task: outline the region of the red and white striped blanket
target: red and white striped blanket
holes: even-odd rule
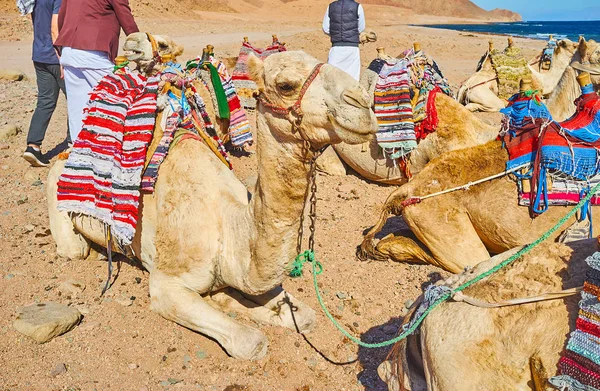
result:
[[[91,94],[83,123],[83,128],[74,144],[58,184],[58,210],[79,213],[97,218],[109,226],[116,240],[122,245],[128,245],[132,243],[137,224],[141,179],[148,145],[152,139],[155,122],[155,115],[157,107],[158,77],[146,78],[125,68],[123,72],[106,75]]]

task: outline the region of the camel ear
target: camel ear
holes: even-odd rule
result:
[[[248,64],[249,74],[251,78],[257,85],[259,89],[264,89],[265,85],[264,76],[264,62],[259,58],[252,53],[248,56]]]
[[[588,46],[586,41],[584,37],[582,35],[579,40],[578,47],[578,49],[580,56],[583,58],[581,59],[585,58],[586,55],[588,50]]]
[[[176,57],[181,56],[184,52],[184,47],[173,42],[171,42],[171,46],[173,51],[173,56]]]

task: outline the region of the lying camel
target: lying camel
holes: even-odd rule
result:
[[[379,376],[388,384],[389,391],[463,391],[548,390],[547,379],[555,374],[559,358],[564,349],[569,332],[574,330],[580,294],[563,299],[495,308],[483,308],[462,302],[449,301],[442,304],[431,312],[421,325],[419,332],[394,346],[388,358],[378,369]],[[582,286],[587,268],[584,259],[597,251],[598,240],[593,239],[566,244],[546,242],[509,266],[465,290],[464,295],[489,303],[530,297]],[[512,250],[478,264],[470,271],[452,277],[441,284],[454,288],[497,265],[517,251]]]
[[[488,54],[494,50],[493,41],[489,41],[489,51],[481,59],[475,74],[473,75],[462,84],[459,90],[457,100],[463,104],[471,111],[478,111],[491,112],[498,111],[506,106],[506,102],[498,97],[498,80],[496,71],[493,67],[490,55]],[[529,63],[527,66],[531,74],[534,86],[539,89],[543,96],[547,96],[556,88],[560,79],[564,72],[571,62],[578,47],[578,45],[567,39],[558,42],[554,55],[553,65],[550,71],[542,73],[536,70]],[[514,93],[519,92],[515,90]]]
[[[412,196],[421,196],[460,186],[503,172],[509,157],[499,141],[484,145],[448,153],[433,161],[417,176],[390,195],[386,201],[379,221],[367,234],[358,251],[359,258],[393,259],[433,264],[456,273],[489,257],[489,252],[499,253],[534,240],[549,228],[564,215],[564,208],[554,207],[532,220],[526,207],[518,206],[516,185],[506,177],[494,179],[466,190],[442,195],[425,200],[421,204],[404,207],[402,203]],[[381,241],[373,248],[374,237],[383,227],[389,213],[402,214],[411,230],[421,242],[402,236],[388,237]],[[574,69],[567,69],[559,84],[579,86]],[[600,84],[600,62],[596,65],[584,65],[585,69],[595,73],[591,78],[594,85]],[[589,64],[597,61],[595,52],[585,52],[581,57]],[[438,216],[446,216],[439,222]],[[468,260],[464,254],[469,254]]]
[[[443,93],[438,93],[435,100],[439,121],[437,130],[419,143],[416,149],[411,152],[408,164],[411,174],[415,175],[421,171],[429,161],[448,151],[465,148],[485,143],[497,137],[499,128],[485,123],[479,119],[456,101]],[[367,143],[360,145],[337,144],[334,148],[339,157],[362,177],[379,183],[399,185],[407,182],[408,180],[403,171],[383,155],[377,141],[373,139]],[[364,70],[361,77],[361,84],[368,91],[372,102],[378,74],[369,70]],[[383,58],[388,57],[383,50],[379,48],[379,56]]]
[[[592,81],[597,90],[600,83],[600,44],[592,40],[587,41],[582,37],[577,45],[577,49],[572,58],[570,64],[565,70],[556,87],[544,102],[555,120],[560,122],[566,120],[574,113],[576,108],[574,102],[579,97],[581,92],[576,80],[577,75],[579,71],[585,71],[589,73],[593,76]]]
[[[560,220],[569,211],[567,207],[553,206],[536,218],[530,218],[529,208],[518,205],[517,188],[513,180],[506,176],[475,185],[467,189],[453,192],[426,199],[414,206],[402,203],[412,197],[419,197],[467,184],[505,171],[508,154],[499,140],[487,144],[457,151],[452,151],[431,162],[421,173],[390,195],[386,201],[381,218],[376,226],[366,235],[359,251],[360,258],[370,256],[377,259],[388,259],[436,265],[455,274],[490,257],[490,253],[500,253],[521,245],[533,242]],[[404,236],[386,237],[373,248],[374,235],[384,226],[388,213],[401,214],[410,229],[420,242]],[[593,213],[593,224],[597,227],[600,222],[599,213]],[[560,233],[560,229],[550,237],[554,240]],[[574,217],[568,223],[574,223]]]
[[[301,102],[304,117],[298,132],[291,126],[292,116],[277,114],[260,102],[258,107],[256,136],[259,167],[256,188],[251,201],[245,187],[205,144],[191,139],[181,141],[172,149],[162,165],[154,193],[142,195],[140,202],[140,215],[132,249],[150,276],[151,308],[163,317],[214,339],[234,358],[259,359],[266,354],[268,341],[262,332],[227,316],[227,311],[235,310],[257,321],[307,332],[314,326],[315,312],[283,290],[281,286],[287,267],[294,258],[298,231],[308,183],[309,162],[313,153],[305,151],[306,141],[314,151],[326,144],[344,142],[352,144],[365,142],[376,131],[376,121],[365,91],[348,74],[326,63],[309,86]],[[263,62],[253,56],[249,62],[251,74],[266,98],[278,106],[289,107],[298,99],[301,89],[317,64],[317,60],[302,52],[286,52],[271,56]],[[82,259],[87,256],[91,242],[105,246],[103,224],[87,216],[66,214],[57,210],[57,181],[65,162],[57,162],[49,172],[47,195],[51,232],[56,242],[58,255],[71,259]]]

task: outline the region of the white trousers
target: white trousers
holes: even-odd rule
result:
[[[330,49],[328,60],[328,63],[337,67],[349,74],[358,81],[360,78],[360,70],[361,66],[360,59],[360,51],[358,47],[342,46],[337,46]]]
[[[89,101],[89,95],[103,77],[113,71],[114,64],[109,60],[107,53],[102,52],[81,50],[64,47],[61,54],[60,62],[64,70],[64,78],[67,95],[71,98],[67,101],[69,128],[72,144],[77,139],[78,135],[82,128],[83,118],[83,112]]]

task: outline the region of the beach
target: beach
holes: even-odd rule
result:
[[[290,390],[294,391],[355,390],[383,391],[387,389],[375,371],[390,349],[360,349],[337,331],[320,311],[310,275],[284,281],[285,288],[317,311],[317,328],[305,337],[286,329],[257,325],[269,338],[269,352],[264,359],[254,362],[232,359],[216,342],[166,320],[150,310],[147,273],[135,264],[121,263],[115,285],[101,299],[100,290],[106,278],[106,263],[96,252],[85,261],[69,261],[59,258],[49,231],[45,192],[48,169],[32,168],[21,158],[31,115],[35,107],[36,89],[31,54],[31,32],[23,22],[0,25],[1,69],[22,69],[29,78],[19,82],[0,82],[0,125],[15,124],[23,131],[11,142],[0,142],[0,253],[0,390],[192,390],[229,391]],[[325,302],[341,324],[370,343],[395,337],[407,302],[419,296],[423,285],[448,275],[436,267],[385,262],[358,262],[355,257],[356,246],[361,243],[363,232],[376,222],[383,202],[395,188],[373,184],[351,174],[343,177],[318,175],[318,215],[316,252],[325,269],[320,282]],[[237,56],[244,35],[256,46],[265,47],[274,33],[291,50],[302,50],[326,62],[330,43],[319,27],[324,10],[286,4],[285,12],[267,11],[260,14],[207,11],[195,13],[194,18],[161,18],[143,13],[137,18],[142,31],[168,35],[185,49],[181,62],[197,56],[207,44],[214,45],[217,57]],[[363,70],[376,56],[376,47],[384,47],[389,55],[398,55],[418,41],[426,53],[435,59],[454,89],[474,72],[491,39],[499,50],[506,46],[506,37],[427,28],[408,24],[464,22],[468,19],[416,15],[400,8],[366,5],[367,27],[377,33],[379,41],[360,47]],[[85,316],[80,326],[46,344],[40,346],[11,327],[18,308],[35,302],[54,301],[78,308]],[[46,152],[61,143],[66,133],[66,105],[61,97],[43,145]],[[249,183],[256,174],[256,156],[231,158],[237,177]],[[514,41],[528,59],[537,56],[545,45],[544,41],[518,38]],[[68,279],[81,282],[85,290],[66,292],[59,286]],[[487,122],[500,125],[500,114],[479,114]],[[396,217],[384,232],[403,226]],[[53,371],[63,363],[67,371]]]

